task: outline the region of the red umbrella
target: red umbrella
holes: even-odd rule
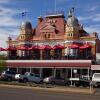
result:
[[[68,46],[68,47],[72,49],[76,49],[80,47],[76,44],[72,44]]]
[[[93,47],[89,44],[85,44],[81,46],[80,49],[92,48]]]
[[[23,45],[24,46],[20,46],[16,48],[19,50],[28,50],[28,47]]]
[[[48,50],[54,49],[49,45],[45,45],[45,48],[43,49]]]
[[[65,47],[59,44],[57,45],[56,45],[52,48],[55,49],[64,49]]]
[[[44,46],[35,45],[30,48],[28,49],[31,50],[39,50],[44,49]]]
[[[6,51],[6,49],[5,49],[1,47],[0,46],[0,51]]]
[[[14,47],[11,46],[5,49],[8,51],[18,50]]]

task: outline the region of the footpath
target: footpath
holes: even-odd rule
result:
[[[53,86],[43,85],[45,86],[39,85],[41,86],[37,85],[33,85],[35,86],[29,85],[24,85],[26,86],[22,85],[17,85],[9,84],[11,85],[7,84],[0,84],[0,87],[5,87],[9,88],[7,87],[12,88],[17,88],[30,89],[38,90],[43,91],[57,92],[62,93],[69,93],[67,92],[72,93],[73,92],[74,93],[87,94],[94,94],[96,90],[95,89],[95,88],[90,87],[86,88],[78,87],[69,87],[57,86]]]

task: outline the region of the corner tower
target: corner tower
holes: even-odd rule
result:
[[[30,22],[22,22],[20,29],[20,33],[19,40],[24,41],[29,41],[32,35],[32,26]]]
[[[80,27],[78,19],[74,16],[74,8],[70,10],[68,14],[68,16],[65,27],[65,38],[68,40],[78,40],[79,38],[79,31]]]

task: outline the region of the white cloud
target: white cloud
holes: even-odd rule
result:
[[[0,33],[4,33],[2,34],[0,34],[0,47],[5,47],[3,48],[7,47],[7,46],[6,42],[9,35],[8,35],[7,31],[6,31],[2,29],[0,29]]]
[[[95,32],[100,33],[100,25],[98,24],[96,25],[91,25],[83,28],[88,32],[91,33]],[[98,33],[99,37],[100,37],[100,35]]]
[[[21,21],[19,18],[19,20],[14,17],[15,15],[20,13],[21,11],[20,9],[19,11],[15,9],[11,9],[3,6],[0,6],[0,47],[6,47],[7,46],[6,42],[9,35],[14,35],[18,34],[19,28],[18,30],[18,25],[19,27]],[[14,28],[15,27],[17,28]]]
[[[97,22],[100,21],[100,13],[95,15],[94,16],[92,20]]]
[[[100,13],[97,14],[88,16],[87,17],[85,16],[81,17],[83,16],[79,16],[78,19],[81,21],[85,21],[90,20],[96,22],[100,21]]]
[[[18,33],[19,35],[19,30],[17,28],[16,30],[14,29],[13,28],[11,32],[6,31],[8,30],[2,29],[0,27],[0,34],[1,32],[0,37],[0,47],[5,47],[3,48],[7,47],[7,43],[6,42],[9,36],[13,38],[12,39],[17,37]]]
[[[99,40],[100,38],[100,25],[91,25],[83,28],[89,33],[97,32],[98,34]]]
[[[90,17],[83,17],[79,16],[78,18],[80,21],[89,20],[91,19],[91,15]]]
[[[96,11],[94,10],[98,9],[98,6],[94,6],[92,7],[87,11]]]
[[[8,3],[10,1],[8,0],[0,0],[0,3]]]

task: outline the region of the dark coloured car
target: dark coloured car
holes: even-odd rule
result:
[[[91,83],[90,76],[86,76],[88,75],[80,77],[79,81],[79,85],[85,87],[91,86],[90,85],[90,81]]]
[[[10,81],[15,80],[15,76],[16,72],[14,71],[3,71],[1,74],[1,79],[4,80]]]
[[[47,77],[43,79],[43,83],[50,84],[65,85],[69,85],[69,81],[62,78],[55,78],[54,76],[50,76],[48,77]]]

